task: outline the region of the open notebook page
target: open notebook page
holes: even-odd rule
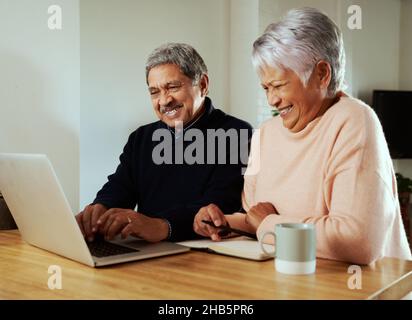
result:
[[[267,255],[261,250],[259,242],[253,239],[246,237],[235,237],[216,242],[208,239],[196,240],[185,241],[177,243],[186,246],[196,249],[207,249],[214,252],[237,257],[255,260],[266,260],[274,257],[271,255]],[[264,244],[266,251],[270,252],[274,252],[274,246],[270,245]]]

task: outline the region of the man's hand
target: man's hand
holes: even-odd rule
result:
[[[250,208],[246,216],[246,222],[251,228],[255,233],[257,229],[262,221],[270,214],[278,214],[277,210],[276,209],[272,204],[268,202],[263,202],[265,203],[259,203],[256,205]]]
[[[89,241],[93,241],[96,233],[98,230],[97,221],[102,214],[108,210],[104,205],[100,204],[95,204],[93,205],[89,205],[85,207],[83,211],[76,215],[76,220],[79,226],[84,237]]]
[[[108,240],[112,240],[116,235],[121,234],[122,238],[125,238],[130,235],[141,238],[150,242],[156,242],[164,240],[169,236],[169,225],[165,220],[157,218],[152,218],[145,215],[129,209],[114,208],[109,210],[108,210],[98,219],[97,223],[99,226],[99,232]]]
[[[194,219],[194,223],[193,225],[194,231],[200,235],[207,237],[211,237],[212,240],[216,241],[220,241],[221,237],[219,234],[219,229],[208,225],[202,222],[202,220],[207,220],[213,222],[215,226],[227,225],[228,223],[223,213],[216,204],[211,204],[201,208],[196,215]]]

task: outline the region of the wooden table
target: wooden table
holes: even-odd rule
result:
[[[348,279],[354,274],[348,273],[349,264],[333,261],[318,259],[316,273],[312,275],[286,275],[278,273],[274,270],[273,261],[257,262],[207,253],[192,251],[187,253],[95,269],[31,246],[22,241],[17,231],[0,231],[0,299],[369,299],[398,299],[412,291],[412,262],[389,258],[385,258],[369,266],[362,266],[362,289],[348,289]],[[59,265],[62,271],[62,289],[49,290],[48,283],[49,275],[48,270],[50,265]]]

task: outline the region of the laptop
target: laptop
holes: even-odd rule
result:
[[[119,237],[113,241],[106,241],[86,242],[82,234],[52,166],[46,155],[40,154],[0,154],[0,190],[14,218],[23,239],[30,244],[92,267],[97,267],[138,260],[186,252],[190,250],[189,248],[169,242],[150,243],[140,239],[130,237],[124,240]]]

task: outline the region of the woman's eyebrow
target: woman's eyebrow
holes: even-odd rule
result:
[[[287,81],[284,79],[274,79],[272,80],[268,83],[273,85],[274,83],[278,84]]]

